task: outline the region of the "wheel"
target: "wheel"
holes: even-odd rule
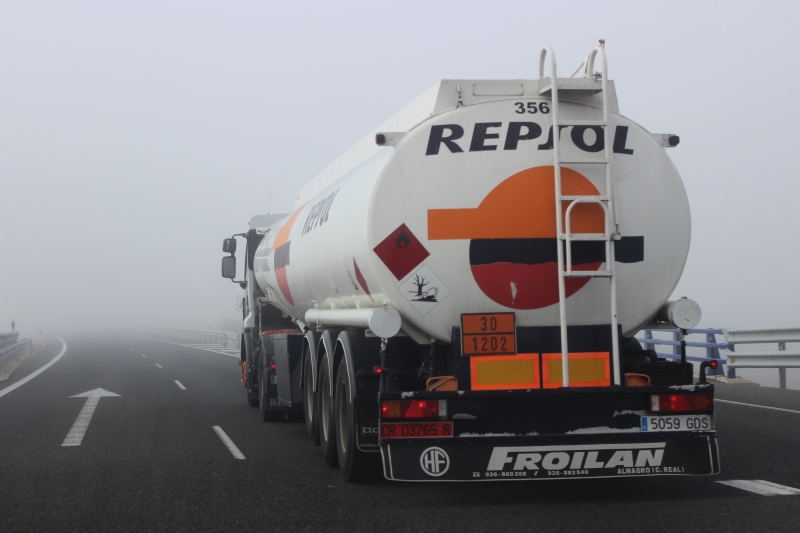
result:
[[[355,411],[355,405],[350,401],[351,389],[350,377],[343,357],[337,369],[336,378],[334,407],[335,417],[337,458],[343,477],[348,481],[353,482],[377,480],[381,471],[380,454],[360,451],[357,446],[357,433]]]
[[[307,346],[304,352],[303,371],[303,411],[307,435],[315,446],[319,444],[317,413],[315,402],[315,396],[313,386],[313,371],[310,348]]]
[[[335,431],[333,405],[331,395],[330,372],[328,366],[328,355],[326,354],[320,362],[317,392],[317,403],[319,415],[318,421],[319,427],[318,433],[323,456],[324,460],[329,466],[333,467],[337,466],[337,457],[335,439]]]

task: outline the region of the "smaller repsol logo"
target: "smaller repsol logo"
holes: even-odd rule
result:
[[[458,141],[464,137],[465,129],[460,125],[456,124],[432,125],[425,155],[438,155],[443,145],[452,153],[464,153],[464,149]],[[603,126],[559,126],[559,137],[565,128],[571,128],[570,138],[575,146],[584,152],[593,153],[604,151],[605,145]],[[500,147],[499,143],[503,122],[475,123],[469,147],[469,152],[494,151]],[[516,150],[521,142],[542,138],[543,128],[535,122],[508,122],[502,147],[503,150]],[[628,130],[628,126],[616,126],[613,142],[613,153],[630,155],[634,153],[633,149],[626,147]],[[550,126],[546,140],[538,145],[538,150],[553,150],[553,127]],[[594,133],[593,137],[585,135],[589,129]]]
[[[303,235],[307,233],[328,220],[329,210],[332,203],[339,189],[337,189],[313,206],[308,215],[301,234]]]

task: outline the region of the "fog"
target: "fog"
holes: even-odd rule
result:
[[[796,310],[800,287],[796,271],[800,253],[796,243],[798,182],[794,168],[800,118],[800,76],[796,68],[800,5],[787,2],[492,2],[61,2],[2,2],[0,16],[0,330],[7,330],[13,318],[24,335],[43,328],[51,333],[78,327],[100,330],[136,325],[205,329],[236,329],[238,287],[220,277],[221,240],[245,229],[251,215],[290,211],[297,190],[342,152],[440,78],[535,78],[540,47],[553,46],[562,70],[572,70],[601,37],[606,40],[610,77],[616,81],[621,111],[651,131],[678,134],[682,144],[670,153],[685,182],[692,208],[692,246],[686,269],[675,295],[695,298],[703,308],[703,327],[731,327],[800,324]]]

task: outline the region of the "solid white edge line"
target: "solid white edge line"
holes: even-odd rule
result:
[[[774,407],[746,403],[727,400],[724,400],[716,398],[715,399],[716,402],[720,402],[733,404],[754,407],[772,410],[787,412],[795,413],[800,414],[800,411]]]
[[[129,334],[123,334],[127,335],[150,340],[172,344],[188,348],[192,348],[210,352],[214,353],[218,353],[226,356],[240,358],[240,354],[231,354],[214,350],[199,348],[189,345],[155,338]]]
[[[800,490],[790,487],[777,484],[762,480],[727,480],[723,481],[717,481],[718,483],[754,493],[765,496],[786,495],[796,495],[800,494]]]
[[[182,390],[186,390],[186,387],[181,384],[178,380],[175,380],[176,385]]]
[[[58,361],[63,356],[67,349],[67,346],[64,340],[56,336],[62,343],[62,350],[55,358],[41,368],[15,383],[1,390],[0,391],[0,397],[4,396],[19,387],[36,377]]]
[[[212,426],[212,428],[228,449],[235,459],[243,460],[246,458],[233,442],[222,429],[221,427],[217,426]]]

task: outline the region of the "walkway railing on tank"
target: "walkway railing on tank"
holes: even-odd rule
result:
[[[705,357],[687,355],[686,360],[694,362],[717,361],[718,365],[716,369],[710,368],[706,371],[708,375],[726,375],[722,365],[727,365],[727,378],[736,378],[736,368],[778,368],[780,388],[786,388],[786,368],[800,368],[800,350],[786,351],[786,343],[800,342],[800,326],[756,328],[699,328],[687,330],[689,335],[705,335],[705,341],[685,341],[688,348],[705,348]],[[681,333],[679,329],[659,329],[657,330],[644,330],[644,338],[637,337],[643,348],[655,350],[655,345],[672,346],[672,353],[656,352],[658,356],[673,359],[680,359]],[[754,345],[777,344],[778,350],[735,351],[736,344],[750,344]],[[661,339],[652,337],[654,332],[670,333],[673,339]],[[727,359],[720,356],[720,350],[728,350]],[[721,335],[727,342],[717,342],[717,335]]]
[[[186,341],[192,341],[200,343],[207,343],[210,345],[218,345],[224,348],[240,348],[240,335],[230,332],[203,330],[192,330],[168,328],[136,328],[135,331],[146,334]]]

